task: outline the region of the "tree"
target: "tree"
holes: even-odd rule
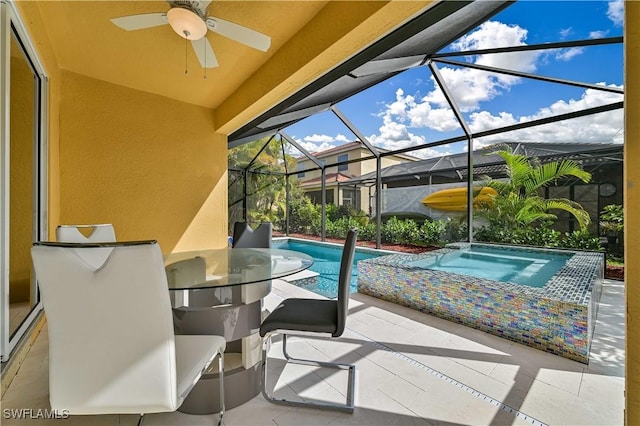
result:
[[[248,169],[246,186],[247,190],[247,220],[251,222],[276,222],[285,215],[286,203],[285,178],[283,174],[285,169],[282,157],[282,147],[278,140],[272,139],[265,148],[265,145],[270,139],[265,138],[235,147],[229,151],[228,162],[230,171],[229,176],[229,225],[231,230],[234,222],[242,220],[244,191],[244,176],[243,169]],[[286,155],[287,170],[294,170],[295,161],[291,156]],[[279,174],[269,174],[274,171]]]
[[[574,177],[585,183],[589,182],[591,178],[590,173],[584,171],[579,163],[571,160],[554,161],[542,164],[537,160],[530,161],[526,156],[513,154],[509,146],[491,153],[496,154],[504,159],[507,169],[507,181],[487,180],[484,185],[494,188],[498,193],[491,202],[481,204],[478,210],[481,215],[487,217],[492,224],[505,227],[516,228],[558,219],[550,210],[560,210],[568,212],[574,217],[582,230],[586,229],[591,220],[588,212],[584,210],[580,204],[567,199],[546,199],[539,196],[538,191],[542,188],[557,183],[560,179]]]

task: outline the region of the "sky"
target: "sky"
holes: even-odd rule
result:
[[[428,68],[424,66],[407,70],[336,105],[374,146],[391,150],[433,142],[464,134]],[[624,97],[619,94],[486,72],[465,67],[436,64],[471,130],[476,132],[621,101]],[[623,36],[623,1],[551,1],[521,0],[497,14],[447,47],[442,51],[457,51]],[[452,59],[586,83],[623,88],[623,48],[621,44],[458,57]],[[474,149],[502,141],[618,143],[623,141],[623,110],[618,110],[474,140]],[[322,151],[358,139],[330,112],[322,112],[288,127],[285,131],[310,152]],[[414,151],[412,155],[425,158],[466,151],[468,145],[464,142]]]

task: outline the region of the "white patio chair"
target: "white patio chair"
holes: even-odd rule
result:
[[[166,276],[161,250],[155,241],[82,244],[42,242],[34,244],[31,252],[40,288],[49,331],[49,395],[52,410],[62,410],[71,415],[120,414],[140,414],[139,425],[146,413],[170,412],[178,409],[189,392],[217,356],[219,360],[220,388],[220,425],[224,414],[224,395],[223,382],[225,341],[223,337],[211,335],[175,335]]]

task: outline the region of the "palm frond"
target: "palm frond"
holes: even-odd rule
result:
[[[542,199],[544,206],[545,210],[552,210],[554,209],[566,211],[575,217],[582,231],[592,222],[589,213],[585,210],[584,210],[580,204],[568,199]]]
[[[564,160],[559,162],[555,161],[543,164],[537,167],[531,169],[530,173],[524,183],[526,193],[532,193],[543,187],[555,182],[559,179],[570,176],[575,177],[586,183],[590,182],[591,177],[590,173],[583,170],[578,162],[570,160]]]

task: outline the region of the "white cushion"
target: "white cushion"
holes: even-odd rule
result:
[[[226,345],[224,338],[220,336],[208,335],[175,335],[176,347],[177,385],[178,406],[181,405],[184,399],[206,369],[215,358],[217,354],[224,352]]]

